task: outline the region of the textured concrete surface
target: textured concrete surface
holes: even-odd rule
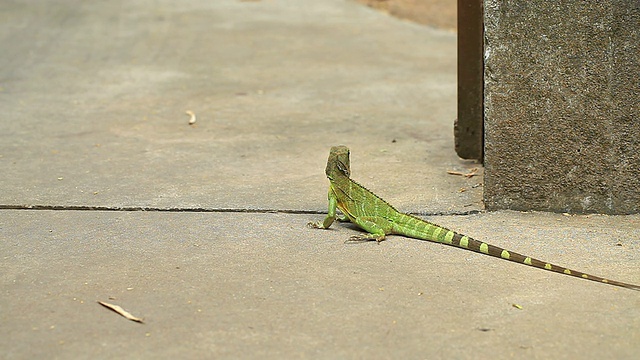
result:
[[[640,293],[533,269],[442,245],[395,236],[383,243],[347,244],[342,243],[355,230],[340,224],[332,231],[306,229],[305,222],[318,219],[319,215],[265,214],[3,210],[0,247],[2,291],[0,345],[5,358],[218,358],[532,358],[633,359],[640,353]],[[506,212],[459,217],[438,217],[439,223],[509,248],[603,275],[636,282],[640,281],[640,216],[612,218],[606,216],[580,217]],[[95,303],[99,300],[117,304],[145,320],[145,325],[130,322]]]
[[[564,212],[624,214],[640,212],[640,143],[638,75],[640,71],[640,2],[618,0],[594,2],[503,1],[485,0],[485,151],[486,155],[485,204],[488,209],[545,210]]]
[[[178,2],[1,2],[0,7],[0,173],[0,330],[0,354],[8,359],[131,358],[497,358],[637,358],[640,353],[640,299],[638,293],[537,270],[440,245],[397,237],[381,244],[344,245],[354,226],[339,224],[331,232],[307,229],[306,222],[321,219],[326,209],[326,182],[323,171],[329,146],[340,143],[351,145],[354,177],[403,210],[432,214],[429,219],[495,244],[592,273],[639,284],[640,217],[575,216],[506,212],[481,214],[482,171],[471,179],[446,174],[447,169],[465,172],[478,165],[456,159],[453,149],[452,123],[455,116],[455,35],[391,18],[350,1],[251,1],[191,1]],[[133,323],[98,305],[96,301],[112,302],[145,319],[145,324]],[[189,127],[186,109],[196,112],[197,124]],[[33,206],[53,210],[27,210]]]
[[[4,179],[0,204],[176,208],[237,208],[322,210],[317,201],[326,194],[322,171],[330,145],[347,144],[353,149],[354,174],[369,174],[368,184],[400,202],[405,210],[430,213],[482,208],[479,180],[448,176],[446,169],[466,172],[477,165],[460,162],[449,149],[456,106],[455,35],[398,20],[349,1],[322,1],[305,5],[284,1],[241,2],[232,0],[213,3],[206,1],[116,2],[89,4],[70,2],[3,2],[1,41],[5,50],[0,58],[2,80],[0,138],[2,170],[13,175]],[[405,177],[372,176],[386,170],[407,169]],[[197,124],[190,128],[185,110],[195,111]]]

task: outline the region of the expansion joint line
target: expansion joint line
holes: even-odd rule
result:
[[[326,210],[304,210],[282,209],[254,208],[217,208],[195,207],[179,207],[173,208],[157,207],[135,206],[101,206],[79,205],[22,205],[0,204],[0,210],[47,210],[70,211],[111,211],[132,212],[137,211],[146,212],[189,212],[196,213],[201,212],[224,213],[272,213],[295,214],[309,214],[313,215],[326,213]],[[461,212],[434,212],[430,213],[420,212],[408,213],[417,216],[454,216],[478,214],[484,212],[479,210],[472,210]]]

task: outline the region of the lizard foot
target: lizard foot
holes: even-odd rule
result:
[[[385,240],[385,236],[383,235],[365,234],[367,235],[352,235],[349,239],[344,242],[347,243],[353,243],[362,242],[375,241],[378,243]]]
[[[308,222],[307,225],[307,227],[314,229],[324,229],[323,224],[320,222]]]

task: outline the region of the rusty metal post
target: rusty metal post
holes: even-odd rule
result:
[[[458,24],[458,116],[454,127],[455,135],[455,151],[461,158],[483,160],[484,140],[483,78],[483,0],[458,0],[458,11],[457,16]]]

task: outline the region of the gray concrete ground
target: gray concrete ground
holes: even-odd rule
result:
[[[196,1],[0,2],[0,200],[0,282],[0,348],[3,358],[374,358],[637,358],[640,354],[640,293],[546,272],[436,244],[393,236],[383,244],[343,244],[355,228],[339,223],[332,232],[305,228],[306,221],[321,219],[326,209],[325,159],[330,145],[345,144],[351,146],[354,177],[405,211],[429,215],[429,219],[494,244],[599,275],[640,284],[640,216],[608,217],[506,212],[482,213],[480,177],[467,178],[446,174],[447,170],[466,172],[478,165],[457,159],[453,151],[452,124],[455,114],[455,34],[397,20],[349,1]],[[98,305],[96,300],[117,304],[145,320],[144,324],[133,323]],[[196,113],[197,123],[189,127],[186,109]]]

